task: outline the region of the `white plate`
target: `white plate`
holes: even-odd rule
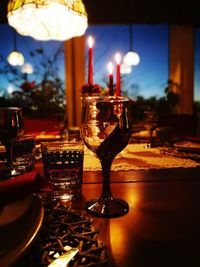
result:
[[[0,210],[0,227],[4,225],[6,225],[15,221],[21,217],[27,210],[30,206],[32,202],[32,196],[24,198],[23,198],[19,200],[5,206]]]
[[[0,266],[8,267],[9,266],[16,262],[19,257],[22,256],[25,251],[30,245],[34,239],[38,232],[42,224],[43,219],[44,215],[44,211],[41,199],[35,195],[12,203],[6,206],[0,210],[0,260]]]
[[[186,142],[178,142],[174,144],[174,147],[180,150],[184,151],[193,152],[197,153],[200,152],[200,143],[196,143],[188,141],[184,141]]]

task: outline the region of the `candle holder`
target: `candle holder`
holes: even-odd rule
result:
[[[81,89],[82,97],[82,120],[85,116],[85,98],[89,96],[97,96],[101,94],[102,92],[102,87],[101,89],[100,85],[96,84],[84,84]]]
[[[87,84],[83,85],[81,89],[82,95],[83,96],[93,96],[101,94],[102,90],[103,89],[99,86],[101,85],[95,84]]]

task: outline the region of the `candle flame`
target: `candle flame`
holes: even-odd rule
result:
[[[115,55],[115,60],[118,65],[121,63],[122,56],[121,55],[118,51]]]
[[[88,40],[88,44],[89,48],[92,48],[94,44],[94,41],[91,35],[90,37],[89,35]]]
[[[113,62],[109,62],[107,66],[107,67],[109,74],[113,74],[114,67],[112,63]]]

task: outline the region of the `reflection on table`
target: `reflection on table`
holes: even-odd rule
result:
[[[109,262],[108,266],[130,267],[135,266],[199,266],[200,262],[198,254],[198,244],[200,240],[200,232],[199,228],[200,220],[200,204],[199,200],[200,188],[200,166],[195,167],[181,168],[170,168],[130,170],[124,171],[125,170],[112,171],[112,189],[114,196],[125,199],[129,204],[129,213],[119,218],[111,219],[94,218],[93,224],[100,231],[99,236],[105,243],[107,248]],[[84,205],[87,200],[99,196],[101,189],[101,173],[99,170],[93,171],[89,170],[84,172],[83,183],[83,199],[70,203],[74,209],[84,211]]]
[[[127,201],[129,205],[129,210],[128,214],[118,218],[112,219],[93,218],[93,226],[99,230],[99,238],[105,243],[108,256],[108,266],[116,267],[149,266],[160,267],[195,266],[200,266],[199,250],[200,234],[200,203],[199,199],[200,191],[200,167],[198,161],[190,159],[183,162],[183,158],[168,156],[161,154],[159,148],[144,150],[141,143],[137,150],[135,145],[128,146],[126,151],[118,158],[117,158],[111,173],[111,184],[113,195],[121,198]],[[101,173],[99,168],[96,164],[93,169],[85,165],[83,180],[82,198],[71,203],[65,202],[64,205],[71,207],[77,211],[84,212],[84,206],[87,200],[95,198],[101,194]],[[179,159],[179,166],[172,165],[156,167],[151,163],[148,168],[141,167],[135,169],[136,164],[135,160],[139,158],[149,164],[150,159],[155,161],[159,159],[170,162]],[[43,172],[41,161],[37,161],[35,167],[38,172],[42,174]],[[91,155],[86,155],[85,160],[90,159]],[[124,170],[122,166],[129,167]],[[127,162],[129,165],[122,165]],[[19,261],[17,266],[21,266]],[[186,161],[189,164],[185,166]]]

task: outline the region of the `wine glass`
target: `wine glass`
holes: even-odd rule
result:
[[[152,148],[154,146],[153,141],[153,131],[156,129],[157,125],[157,116],[156,112],[151,110],[152,111],[144,111],[144,121],[143,121],[145,129],[147,129],[149,134],[149,141],[145,146],[145,147],[150,148]]]
[[[108,218],[117,217],[126,214],[129,209],[127,202],[118,198],[114,198],[111,192],[110,181],[110,172],[112,163],[116,155],[126,147],[131,136],[131,117],[130,108],[131,100],[127,98],[110,96],[105,97],[101,96],[94,96],[85,98],[85,105],[84,116],[81,128],[81,133],[85,144],[89,149],[95,153],[101,162],[103,180],[102,195],[97,199],[92,199],[86,203],[86,210],[91,214],[98,217],[110,217]]]
[[[7,159],[6,163],[7,167],[6,170],[6,174],[9,176],[13,176],[18,175],[21,173],[16,169],[14,167],[12,161],[12,149],[13,143],[17,137],[22,136],[23,132],[22,111],[21,108],[13,107],[1,107],[0,110],[0,139],[1,143],[5,146]]]

